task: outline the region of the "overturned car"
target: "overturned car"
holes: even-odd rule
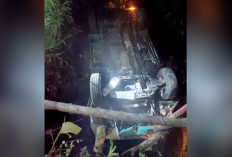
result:
[[[176,106],[178,101],[175,99],[177,91],[177,79],[173,70],[167,67],[164,67],[157,53],[154,45],[149,35],[147,28],[142,25],[143,21],[141,19],[142,10],[132,9],[134,10],[126,9],[116,18],[102,17],[93,20],[97,16],[92,12],[89,16],[92,23],[90,30],[93,32],[90,35],[91,48],[90,67],[92,73],[90,77],[90,97],[89,106],[103,108],[112,110],[130,112],[140,114],[145,114],[168,117]],[[117,120],[111,121],[99,118],[91,117],[91,126],[94,133],[96,134],[97,130],[97,126],[102,125],[106,126],[106,139],[116,139],[120,140],[125,139],[137,139],[146,138],[152,134],[153,134],[154,127],[146,124],[141,124],[121,121]]]

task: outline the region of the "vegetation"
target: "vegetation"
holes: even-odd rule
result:
[[[68,0],[64,1],[56,0],[45,0],[45,25],[44,29],[45,35],[45,69],[46,67],[45,74],[45,97],[49,99],[55,100],[66,101],[76,96],[77,92],[73,90],[72,91],[73,87],[77,87],[76,79],[77,75],[75,68],[72,64],[71,59],[63,54],[63,53],[67,40],[71,35],[73,33],[71,28],[74,27],[74,20],[71,14],[71,2]]]
[[[47,99],[63,101],[72,100],[75,96],[77,94],[77,90],[76,93],[73,88],[77,87],[77,82],[75,81],[77,77],[77,74],[74,66],[72,66],[72,63],[70,58],[60,55],[62,54],[57,54],[53,53],[55,54],[46,54],[45,63],[46,70],[45,73],[45,96]]]
[[[73,102],[77,96],[79,91],[78,86],[80,86],[80,82],[78,77],[76,68],[73,63],[75,60],[75,58],[71,58],[67,53],[68,45],[72,42],[72,38],[76,32],[76,25],[74,24],[74,20],[71,13],[71,0],[45,0],[45,16],[44,25],[45,47],[45,98],[51,100],[66,102]],[[68,157],[75,146],[76,143],[77,145],[84,140],[78,139],[63,140],[64,135],[66,135],[70,138],[73,138],[74,133],[76,136],[81,130],[81,128],[75,124],[71,122],[64,122],[61,128],[58,133],[53,133],[58,129],[47,129],[55,131],[48,131],[51,136],[52,144],[50,150],[46,156],[51,157]],[[88,157],[90,156],[88,152],[87,147],[82,148],[80,153],[80,157]]]
[[[80,157],[90,157],[90,154],[89,154],[86,146],[82,148],[80,152]]]
[[[111,157],[120,156],[118,155],[120,154],[115,152],[116,147],[113,142],[114,141],[110,140],[110,149],[108,154],[107,157]]]
[[[65,40],[71,36],[71,32],[67,31],[66,27],[67,28],[73,25],[73,18],[71,15],[71,2],[69,1],[65,1],[62,3],[61,1],[57,0],[45,0],[45,49],[47,53],[49,51],[54,53],[60,50],[61,46],[65,45]]]
[[[58,134],[53,142],[53,143],[52,147],[47,156],[49,157],[54,156],[63,157],[67,157],[69,156],[72,149],[75,145],[72,143],[76,142],[79,143],[80,141],[79,139],[70,141],[62,141],[62,143],[60,145],[56,146],[58,140],[61,134],[65,134],[69,136],[70,139],[72,136],[72,134],[76,134],[75,135],[79,134],[82,129],[77,125],[71,122],[64,122]],[[51,131],[52,140],[53,138],[52,132]]]

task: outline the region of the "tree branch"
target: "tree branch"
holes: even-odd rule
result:
[[[45,100],[45,110],[54,110],[76,114],[88,115],[96,117],[104,118],[113,120],[115,119],[134,122],[143,123],[154,125],[162,125],[172,127],[186,127],[187,121],[186,119],[175,119],[152,116],[144,114],[134,114],[120,111],[115,111],[102,109],[98,108],[86,107],[78,105],[75,105],[68,103],[57,102]]]
[[[140,144],[127,150],[122,153],[122,157],[123,156],[130,152],[131,153],[130,156],[134,156],[136,152],[140,150],[144,150],[154,145],[155,143],[156,145],[158,141],[162,139],[166,136],[168,132],[166,131],[164,132],[160,132],[156,133],[148,139],[143,142]]]
[[[155,131],[154,135],[149,138],[140,144],[123,152],[122,155],[123,156],[130,152],[132,153],[129,155],[133,156],[137,152],[135,151],[143,150],[147,149],[147,148],[152,146],[156,144],[157,144],[157,142],[161,139],[162,139],[167,135],[168,131],[164,131],[166,130],[170,128],[171,127],[163,126],[154,126],[155,129],[153,130]],[[173,118],[177,118],[184,114],[187,110],[187,105],[184,105],[171,116]],[[164,132],[159,132],[162,131]]]

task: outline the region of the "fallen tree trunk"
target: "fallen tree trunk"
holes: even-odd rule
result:
[[[74,105],[69,103],[56,102],[47,100],[45,100],[45,110],[54,110],[76,114],[88,115],[96,117],[104,118],[113,120],[116,119],[126,121],[136,122],[140,123],[144,123],[154,125],[162,125],[172,127],[186,127],[187,120],[185,119],[175,119],[167,118],[152,116],[144,114],[135,114],[119,111],[121,112],[117,111],[107,110],[98,108],[86,107],[78,105]]]

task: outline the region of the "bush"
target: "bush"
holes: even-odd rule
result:
[[[71,15],[71,3],[69,0],[62,2],[58,0],[45,0],[45,31],[44,29],[45,35],[45,49],[48,53],[49,51],[52,52],[57,51],[63,46],[61,45],[65,45],[65,41],[67,38],[71,36],[71,32],[67,28],[72,26],[74,22],[73,23],[73,18]]]
[[[72,64],[71,59],[67,56],[65,57],[62,52],[65,47],[65,43],[67,39],[71,36],[71,29],[74,25],[73,18],[71,15],[71,2],[68,0],[63,1],[59,0],[45,0],[45,22],[44,26],[45,40],[45,69],[46,67],[45,74],[45,99],[60,101],[70,100],[77,95],[76,89],[77,85],[76,80],[77,77],[76,70]]]

